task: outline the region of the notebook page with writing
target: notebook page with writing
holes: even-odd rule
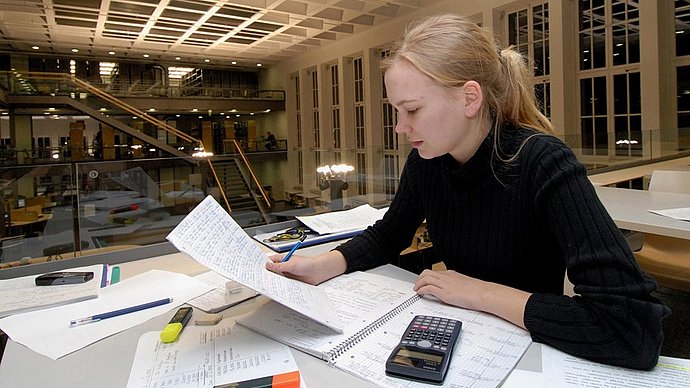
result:
[[[342,334],[333,333],[310,319],[276,303],[265,304],[257,310],[237,319],[238,323],[278,341],[325,360],[342,344],[369,325],[407,301],[416,296],[410,283],[371,273],[357,272],[339,276],[320,285],[334,304],[337,313],[344,326]]]
[[[268,258],[251,238],[212,197],[208,196],[189,213],[166,238],[177,248],[208,268],[226,277],[254,290],[287,307],[307,316],[320,323],[338,332],[342,332],[342,326],[334,307],[323,289],[281,276],[265,269]]]
[[[450,318],[462,321],[463,325],[443,386],[483,388],[498,387],[515,366],[532,341],[528,332],[508,322],[491,315],[479,312],[457,308],[434,301],[421,298],[377,328],[345,350],[336,355],[331,361],[336,368],[384,387],[429,387],[425,384],[387,376],[385,375],[385,361],[398,343],[401,335],[415,315],[430,315]]]

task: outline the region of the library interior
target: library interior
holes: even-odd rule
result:
[[[682,387],[690,380],[690,127],[690,0],[481,0],[28,0],[0,0],[0,296],[0,371],[0,380],[15,386],[88,386],[100,380],[108,387],[186,386],[204,376],[209,387],[269,376],[297,376],[299,386],[408,386],[381,371],[395,341],[378,331],[344,356],[327,358],[340,351],[325,344],[372,328],[345,321],[344,326],[330,325],[350,314],[394,331],[397,341],[412,317],[387,318],[382,298],[426,315],[445,315],[464,323],[445,384],[565,386],[565,380],[594,378]],[[651,296],[672,310],[662,323],[663,339],[658,366],[645,373],[592,362],[578,372],[568,355],[530,338],[530,333],[502,319],[413,296],[412,285],[423,270],[447,270],[430,237],[438,233],[421,221],[406,247],[386,265],[359,273],[342,275],[311,289],[268,276],[264,266],[268,254],[323,256],[382,218],[402,186],[406,163],[418,147],[396,128],[403,119],[386,86],[385,70],[409,24],[429,15],[456,14],[494,34],[497,46],[519,52],[529,69],[537,106],[582,166],[602,206],[620,231],[640,268],[658,283]],[[171,300],[98,323],[50,328],[39,336],[37,321],[87,317],[154,300]],[[94,272],[95,278],[83,284],[42,287],[31,284],[38,275],[63,271]],[[158,333],[172,323],[180,324],[177,340],[158,349]],[[250,354],[256,365],[219,361],[226,350]],[[564,294],[577,299],[579,287],[565,276]],[[180,306],[193,306],[193,315],[177,323],[175,313]],[[185,356],[155,367],[154,357],[170,358],[174,351]],[[192,333],[217,340],[202,344],[193,342]],[[276,334],[277,328],[296,331],[292,338]],[[669,370],[687,373],[677,382]],[[510,334],[505,342],[482,341]],[[216,356],[201,363],[203,351]],[[271,288],[254,276],[270,278]],[[61,336],[66,341],[50,341],[48,335]],[[497,359],[482,362],[488,351]],[[328,307],[310,309],[315,301]]]

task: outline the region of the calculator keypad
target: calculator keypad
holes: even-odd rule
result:
[[[453,333],[459,323],[454,320],[445,318],[419,315],[415,317],[408,330],[402,339],[401,344],[441,350],[443,351],[447,350]]]

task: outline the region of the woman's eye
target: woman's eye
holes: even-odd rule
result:
[[[415,109],[408,109],[407,112],[409,114],[413,114],[417,112],[418,108],[413,108]]]

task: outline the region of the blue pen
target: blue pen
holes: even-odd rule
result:
[[[174,300],[171,297],[163,299],[125,308],[95,315],[71,321],[69,326],[73,327],[85,324],[99,321],[105,319],[123,315],[170,303]]]
[[[281,263],[283,262],[287,262],[296,250],[302,245],[303,241],[307,238],[307,234],[303,234],[292,248],[288,253],[281,261]]]

